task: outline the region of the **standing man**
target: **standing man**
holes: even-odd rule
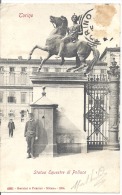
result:
[[[25,131],[24,136],[26,137],[27,145],[27,151],[28,155],[27,158],[32,158],[30,157],[34,158],[34,141],[38,139],[38,126],[35,120],[34,119],[33,113],[29,113],[29,121],[27,121],[25,127]]]
[[[15,125],[12,119],[11,118],[8,124],[9,133],[9,137],[13,137],[13,130],[15,129]]]

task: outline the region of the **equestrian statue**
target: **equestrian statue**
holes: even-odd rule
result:
[[[79,35],[83,35],[83,31],[82,24],[77,22],[81,20],[80,16],[78,16],[74,14],[71,18],[73,24],[72,26],[68,28],[68,23],[67,18],[63,16],[59,17],[50,16],[50,22],[53,24],[54,28],[47,39],[46,38],[46,43],[44,47],[37,45],[30,52],[28,60],[30,60],[33,53],[35,49],[40,49],[47,52],[47,54],[46,58],[42,60],[38,71],[40,71],[42,67],[42,65],[52,56],[57,54],[56,58],[61,58],[61,65],[63,65],[65,60],[64,59],[65,57],[69,58],[76,57],[76,66],[75,66],[71,68],[67,69],[67,72],[76,72],[84,70],[86,71],[84,73],[88,74],[93,68],[94,66],[97,62],[99,58],[100,53],[99,52],[95,47],[89,45],[88,42],[77,39]],[[89,65],[86,64],[86,60],[90,54],[92,50],[93,54],[93,60],[90,61]]]

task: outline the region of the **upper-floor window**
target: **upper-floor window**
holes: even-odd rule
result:
[[[2,66],[0,66],[0,85],[4,85],[4,67]]]
[[[0,91],[0,103],[4,102],[3,101],[3,91]]]
[[[27,68],[25,67],[21,67],[21,84],[24,85],[27,83],[27,73],[26,75]]]
[[[94,73],[96,74],[100,74],[100,70],[99,69],[95,69]]]
[[[9,83],[10,85],[14,85],[15,83],[15,67],[9,67],[9,73],[10,71],[9,79]]]
[[[49,72],[49,68],[47,67],[45,67],[43,68],[44,72]]]
[[[4,67],[2,66],[0,66],[0,73],[3,72],[4,72]]]
[[[21,73],[26,73],[27,69],[27,67],[21,67]]]
[[[10,73],[14,73],[15,71],[15,67],[11,67],[9,68],[10,72]]]
[[[21,95],[21,101],[22,105],[24,103],[26,103],[26,92],[22,92]]]
[[[101,74],[106,74],[106,70],[105,69],[101,69]]]
[[[32,71],[33,73],[38,71],[38,67],[32,67]]]

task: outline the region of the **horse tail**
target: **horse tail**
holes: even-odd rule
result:
[[[91,50],[93,51],[93,55],[94,57],[90,62],[90,66],[89,64],[90,69],[93,69],[94,65],[98,62],[100,54],[100,53],[95,47],[91,47]]]

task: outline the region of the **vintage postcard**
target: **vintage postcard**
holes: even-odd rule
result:
[[[52,3],[1,3],[0,8],[1,21],[0,28],[0,134],[1,138],[0,149],[0,191],[3,192],[64,192],[97,193],[120,193],[120,56],[121,6],[118,2],[112,3],[100,3],[96,1],[96,3]]]

